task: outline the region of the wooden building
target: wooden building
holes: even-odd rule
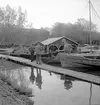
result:
[[[45,47],[45,49],[48,53],[49,50],[55,51],[58,50],[63,50],[63,45],[64,47],[62,40],[66,40],[67,42],[73,46],[78,46],[78,43],[74,41],[69,38],[62,36],[64,37],[57,37],[49,38],[41,42]]]

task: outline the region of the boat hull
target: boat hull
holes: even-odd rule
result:
[[[59,66],[57,65],[61,66],[61,64],[59,60],[58,59],[54,59],[47,57],[42,57],[41,60],[42,58],[42,62],[48,64],[57,66],[55,65]]]
[[[76,68],[81,67],[79,68],[84,67],[99,67],[100,65],[100,60],[96,59],[93,59],[87,58],[83,56],[81,55],[83,54],[71,54],[59,53],[59,56],[61,64],[62,67],[67,68],[65,67],[70,68],[75,67]]]

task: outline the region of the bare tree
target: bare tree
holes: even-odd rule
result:
[[[79,29],[80,27],[82,31],[90,31],[90,22],[84,19],[85,18],[81,18],[79,19],[78,19],[76,23],[79,27]],[[97,31],[97,25],[93,23],[91,23],[91,31]]]
[[[0,25],[7,27],[12,27],[16,26],[21,28],[25,26],[25,24],[27,21],[26,16],[27,18],[27,12],[25,11],[23,12],[20,6],[18,9],[18,11],[17,11],[9,6],[8,4],[5,8],[0,8]]]
[[[27,12],[26,11],[22,12],[22,10],[20,6],[17,12],[17,26],[21,28],[23,28],[25,25],[27,21],[26,16],[27,16]]]

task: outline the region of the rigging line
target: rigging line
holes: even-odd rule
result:
[[[85,8],[83,9],[83,13],[87,11],[88,6],[88,2],[86,5],[85,3]]]
[[[100,20],[100,17],[94,7],[92,3],[91,4],[91,5],[95,13]]]
[[[100,17],[94,8],[92,7],[97,17],[100,19]]]
[[[92,6],[93,12],[92,10],[92,15],[93,13],[96,18],[97,16],[97,15]]]
[[[94,10],[93,12],[95,16],[96,18],[97,16],[97,15]],[[93,8],[92,7],[92,9],[93,9]]]

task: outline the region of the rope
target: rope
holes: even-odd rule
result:
[[[94,11],[97,17],[100,19],[100,17],[94,7],[92,3],[91,4],[92,8]]]

